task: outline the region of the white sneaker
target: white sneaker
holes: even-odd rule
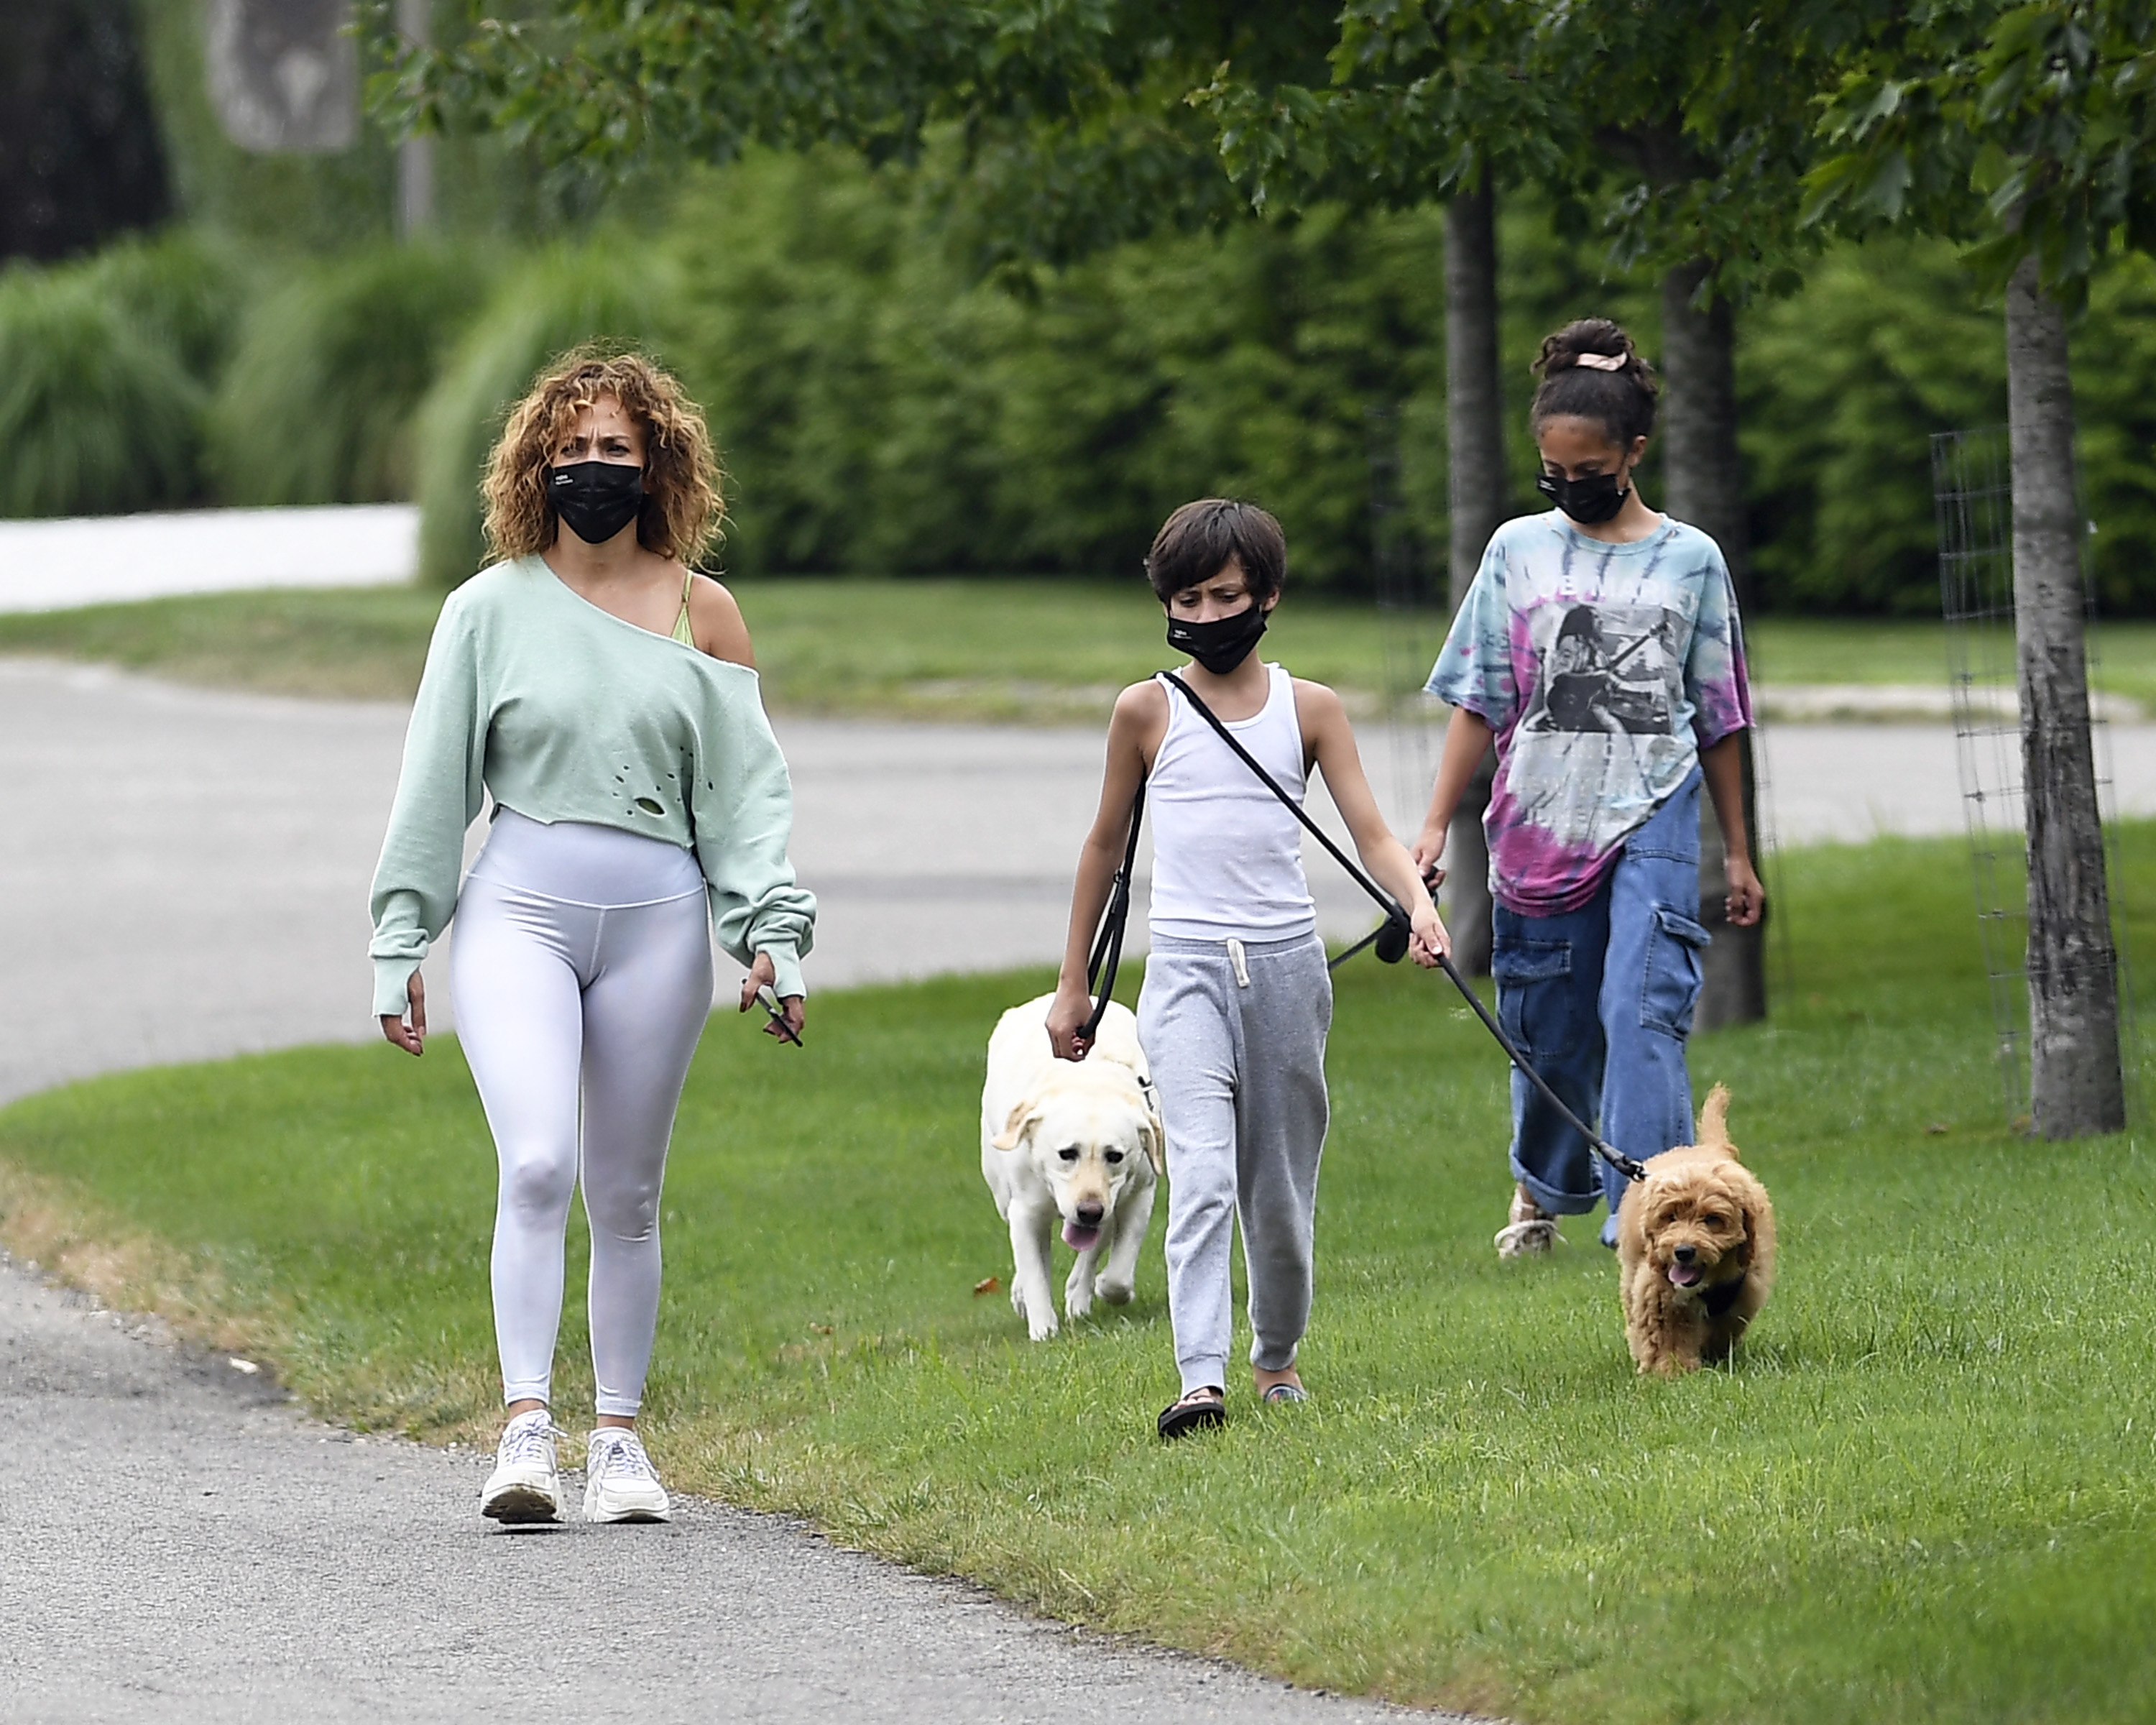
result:
[[[483,1488],[480,1511],[484,1517],[511,1524],[557,1522],[561,1517],[562,1499],[554,1440],[565,1435],[552,1425],[548,1411],[539,1409],[517,1415],[509,1421],[498,1445],[495,1466]]]
[[[588,1440],[583,1517],[594,1522],[664,1522],[670,1517],[670,1502],[635,1431],[628,1428],[611,1427],[593,1430]]]

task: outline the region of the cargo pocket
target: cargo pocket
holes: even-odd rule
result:
[[[1500,1021],[1508,1035],[1531,1061],[1560,1058],[1572,1051],[1575,1041],[1570,942],[1519,941],[1497,943],[1492,954],[1492,976],[1497,985]]]
[[[1642,1023],[1645,1027],[1681,1040],[1688,1037],[1703,978],[1703,952],[1712,939],[1708,931],[1697,921],[1668,907],[1657,906],[1654,912],[1656,926],[1649,938],[1643,995]]]

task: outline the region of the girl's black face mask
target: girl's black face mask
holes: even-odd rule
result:
[[[1170,615],[1167,627],[1167,640],[1172,648],[1188,655],[1208,671],[1216,675],[1229,674],[1246,658],[1266,629],[1266,611],[1255,598],[1245,610],[1211,622],[1184,622]]]
[[[1628,483],[1620,486],[1617,473],[1600,473],[1570,479],[1544,472],[1537,476],[1536,489],[1573,521],[1584,526],[1600,525],[1612,519],[1622,508],[1631,488]]]
[[[638,516],[643,499],[643,470],[638,465],[588,460],[547,468],[544,477],[547,498],[563,523],[583,541],[596,545],[610,540]]]

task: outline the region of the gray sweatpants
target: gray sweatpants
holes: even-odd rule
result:
[[[1307,1323],[1312,1299],[1314,1199],[1329,1109],[1322,1063],[1333,1002],[1322,943],[1314,934],[1281,942],[1233,943],[1153,937],[1137,1011],[1139,1037],[1150,1065],[1166,1132],[1169,1184],[1166,1254],[1170,1313],[1183,1391],[1225,1384],[1232,1328],[1231,1234],[1239,1213],[1243,1232],[1255,1366],[1274,1371],[1291,1367]]]

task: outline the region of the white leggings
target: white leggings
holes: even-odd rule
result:
[[[456,910],[451,972],[458,1030],[497,1147],[501,1174],[490,1274],[505,1400],[547,1400],[563,1293],[565,1229],[579,1172],[590,1230],[589,1323],[598,1414],[631,1416],[638,1411],[653,1345],[662,1266],[657,1219],[666,1152],[681,1089],[713,997],[710,937],[703,878],[690,852],[660,841],[588,824],[542,824],[503,809],[462,889]]]

